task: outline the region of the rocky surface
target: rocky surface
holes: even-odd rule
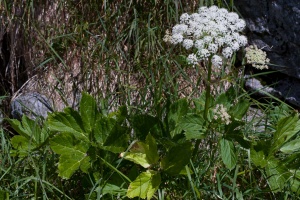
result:
[[[275,65],[270,65],[270,68],[280,71],[290,76],[300,78],[300,4],[300,0],[295,0],[240,0],[234,2],[239,12],[246,21],[247,25],[246,33],[251,44],[256,44],[259,48],[263,48],[267,53],[271,61]]]
[[[270,80],[270,77],[266,79],[266,76],[260,78],[247,75],[245,77],[246,81],[245,82],[245,88],[250,91],[250,94],[254,94],[256,96],[260,98],[261,97],[267,98],[271,96],[275,97],[283,101],[296,108],[300,108],[300,90],[299,92],[300,84],[300,80],[296,78],[285,75],[281,75],[279,79],[275,79],[271,81],[267,81],[267,82],[264,80]]]
[[[15,98],[11,101],[11,113],[12,117],[16,119],[20,119],[24,114],[30,118],[32,119],[36,119],[38,117],[46,118],[48,114],[48,112],[53,112],[52,106],[50,102],[45,96],[40,94],[36,92],[31,93],[23,94]]]
[[[266,92],[279,98],[296,107],[300,107],[300,43],[300,0],[240,0],[234,2],[237,9],[245,20],[247,24],[246,34],[250,44],[254,44],[266,51],[271,64],[269,66],[271,70],[275,70],[281,73],[281,75],[277,75],[276,80],[272,82],[270,86],[263,86],[258,79],[250,78],[249,77],[246,83],[246,87],[251,90],[262,96]],[[272,79],[273,74],[269,74],[267,78]]]

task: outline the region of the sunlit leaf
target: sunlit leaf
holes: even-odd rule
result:
[[[41,129],[39,125],[36,121],[30,119],[25,115],[22,116],[22,121],[20,122],[19,120],[15,119],[7,119],[7,120],[15,131],[19,133],[21,135],[35,142],[39,143],[39,138],[41,133]]]
[[[87,172],[87,170],[90,166],[89,161],[90,159],[86,152],[87,152],[90,146],[90,144],[82,140],[79,140],[74,137],[71,133],[60,133],[50,140],[50,145],[53,151],[58,154],[60,155],[58,166],[59,172],[59,176],[63,177],[64,178],[70,178],[73,173],[80,168],[82,171]]]
[[[48,118],[48,122],[50,130],[54,131],[63,132],[68,132],[73,134],[76,138],[81,139],[85,141],[89,141],[89,133],[85,132],[84,128],[83,127],[83,123],[79,113],[70,108],[66,108],[63,112],[57,112],[50,114]]]
[[[149,188],[147,194],[147,199],[150,200],[157,190],[158,189],[161,182],[161,177],[160,173],[159,173],[152,171],[151,170],[152,175],[151,184],[150,183]]]
[[[146,154],[141,152],[133,152],[135,153],[129,152],[125,152],[127,153],[122,153],[121,156],[125,159],[131,161],[144,167],[145,168],[149,168],[151,165],[147,160]]]
[[[296,151],[299,151],[300,149],[300,139],[297,139],[293,140],[283,145],[280,149],[280,151],[282,151],[284,153],[292,153]]]
[[[160,184],[161,180],[160,174],[154,171],[150,170],[141,173],[134,181],[130,183],[127,193],[127,197],[132,198],[137,197],[150,200],[158,188]]]
[[[124,158],[142,166],[145,168],[147,168],[154,164],[158,162],[159,156],[157,152],[157,147],[155,139],[150,135],[152,134],[148,134],[145,142],[136,142],[132,147],[130,150],[130,152],[125,152],[121,154]]]

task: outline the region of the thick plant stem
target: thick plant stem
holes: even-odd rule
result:
[[[208,111],[210,103],[210,94],[211,90],[210,86],[211,80],[211,71],[212,69],[211,56],[208,61],[208,69],[206,85],[206,95],[204,112],[203,116],[206,121],[208,121]],[[200,140],[199,138],[196,142],[195,148],[193,152],[193,156],[195,156],[197,153],[199,148]]]
[[[208,111],[210,103],[210,98],[211,86],[210,88],[211,84],[211,71],[212,69],[211,56],[208,61],[208,71],[207,75],[206,88],[206,97],[205,102],[204,119],[207,120],[208,120]]]

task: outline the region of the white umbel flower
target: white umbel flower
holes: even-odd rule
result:
[[[173,44],[177,44],[182,42],[183,40],[183,36],[180,34],[174,34],[176,35],[172,35],[171,42]]]
[[[234,41],[231,46],[231,48],[233,51],[237,51],[240,47],[239,43],[236,41]]]
[[[227,111],[227,109],[222,105],[224,104],[217,104],[214,110],[213,111],[214,115],[214,119],[216,120],[220,120],[226,124],[227,125],[231,123],[231,118]]]
[[[183,44],[182,44],[184,48],[188,50],[189,49],[193,47],[193,40],[189,39],[185,39],[183,42]]]
[[[201,60],[205,60],[211,55],[209,51],[210,50],[205,49],[200,49],[202,50],[198,51],[198,54],[201,59]]]
[[[239,19],[239,17],[237,13],[231,12],[229,13],[228,13],[226,17],[228,22],[233,23],[231,24],[235,24]]]
[[[215,43],[210,43],[208,46],[208,50],[209,50],[211,54],[213,54],[217,53],[218,49],[218,45],[214,44]]]
[[[187,59],[187,62],[192,65],[194,65],[198,64],[198,59],[196,55],[194,54],[190,54]]]
[[[185,13],[181,15],[180,19],[180,23],[185,23],[189,22],[190,17],[188,13]]]
[[[268,64],[270,60],[267,57],[267,53],[260,49],[255,45],[251,45],[245,49],[246,53],[245,58],[246,56],[247,63],[252,65],[254,67],[258,69],[268,69]]]
[[[178,24],[174,26],[172,30],[172,33],[176,35],[179,34],[183,35],[184,34],[185,34],[188,28],[189,27],[185,24]]]
[[[227,59],[231,58],[234,52],[247,45],[247,38],[239,33],[245,28],[246,24],[244,20],[240,19],[237,13],[231,12],[224,8],[218,8],[217,6],[205,7],[206,6],[198,8],[198,13],[189,14],[185,13],[180,16],[180,24],[175,25],[172,30],[171,37],[164,37],[165,41],[168,41],[173,44],[181,44],[185,49],[193,51],[193,55],[197,57],[197,63],[215,55],[222,56]],[[191,60],[191,56],[190,58],[187,60]]]
[[[196,48],[198,49],[196,50],[200,50],[204,48],[205,46],[205,44],[203,40],[196,40],[194,45],[195,47]]]
[[[213,66],[218,68],[222,68],[221,67],[223,63],[222,64],[223,60],[222,62],[222,57],[218,56],[219,55],[215,55],[213,56],[211,61]]]
[[[242,46],[246,46],[246,45],[248,42],[247,37],[243,35],[240,35],[238,39],[237,40],[241,47]]]
[[[227,57],[227,59],[231,57],[233,53],[232,49],[229,47],[227,47],[222,50],[222,54],[226,59]]]

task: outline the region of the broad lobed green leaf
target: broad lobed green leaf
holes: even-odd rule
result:
[[[58,166],[60,176],[67,179],[71,177],[74,172],[80,168],[83,172],[87,172],[87,171],[90,166],[89,159],[90,161],[89,155],[88,157],[87,152],[91,144],[87,142],[76,138],[74,136],[72,133],[65,132],[63,133],[58,134],[50,140],[50,145],[53,151],[58,154],[60,155]]]
[[[187,140],[194,139],[201,139],[205,138],[206,130],[205,121],[202,115],[196,114],[188,114],[184,116],[180,118],[180,119],[176,125],[176,129],[175,129],[173,134],[172,135],[174,136],[181,133],[182,131],[185,135]]]
[[[134,181],[130,183],[127,193],[127,197],[132,198],[137,197],[150,200],[158,188],[160,184],[161,180],[161,177],[159,173],[155,171],[149,170],[145,171],[147,172],[142,172]]]
[[[77,112],[71,108],[67,108],[62,112],[56,112],[49,115],[48,120],[49,127],[51,131],[65,132],[72,133],[76,138],[81,139],[85,141],[89,141],[89,133],[84,131],[83,123],[81,117],[78,112]]]

